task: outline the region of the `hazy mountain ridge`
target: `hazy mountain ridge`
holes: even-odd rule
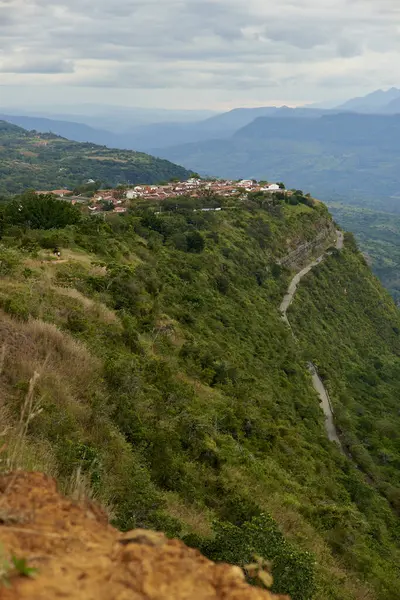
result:
[[[52,132],[77,141],[87,141],[123,149],[133,149],[141,151],[149,151],[155,148],[164,148],[180,144],[200,142],[216,138],[227,138],[259,117],[288,118],[300,118],[311,119],[330,114],[337,114],[343,112],[393,114],[400,113],[400,90],[396,88],[387,91],[379,90],[364,97],[352,99],[334,108],[326,109],[309,106],[292,108],[285,106],[270,106],[251,108],[236,108],[229,111],[214,114],[210,111],[188,111],[153,109],[137,109],[125,107],[88,106],[74,107],[76,113],[56,115],[40,112],[36,116],[31,109],[22,112],[19,116],[9,109],[3,110],[2,118],[28,129],[36,129],[41,132]]]
[[[341,110],[368,113],[383,113],[394,114],[400,112],[400,108],[398,102],[400,99],[400,89],[393,87],[388,90],[377,90],[365,96],[351,99],[340,105],[337,108]]]
[[[216,115],[204,120],[189,122],[159,122],[129,125],[129,120],[122,131],[104,128],[100,129],[84,123],[74,121],[73,116],[68,120],[21,115],[0,114],[0,118],[29,130],[34,129],[42,133],[51,132],[75,141],[96,143],[115,148],[145,151],[150,151],[154,148],[163,148],[179,144],[205,141],[209,139],[230,137],[239,129],[247,125],[260,116],[272,115],[277,118],[301,116],[305,118],[315,118],[325,112],[315,109],[297,109],[269,107],[250,109],[235,109],[226,113]],[[111,128],[113,123],[108,123]]]

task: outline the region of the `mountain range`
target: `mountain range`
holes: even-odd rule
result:
[[[342,104],[337,107],[339,110],[359,112],[367,113],[396,114],[400,113],[400,89],[393,87],[388,90],[377,90],[365,96],[351,99]]]
[[[293,117],[316,118],[325,112],[320,109],[292,109],[285,107],[265,107],[263,108],[241,108],[213,116],[203,120],[193,121],[169,121],[137,124],[133,126],[128,124],[122,132],[118,126],[111,130],[106,130],[107,120],[106,118],[102,128],[94,127],[88,123],[76,122],[71,118],[57,119],[40,116],[26,115],[11,115],[7,113],[1,113],[0,118],[14,124],[30,130],[36,130],[43,133],[50,132],[72,140],[98,143],[112,148],[129,149],[143,151],[150,151],[155,148],[163,148],[178,144],[203,141],[215,138],[225,138],[231,136],[239,129],[249,124],[255,119],[261,116],[273,116],[277,118]]]
[[[214,138],[228,137],[257,118],[263,116],[278,118],[316,118],[328,113],[353,112],[372,114],[400,114],[400,89],[394,87],[386,91],[380,89],[365,96],[351,99],[331,109],[320,108],[315,105],[293,108],[285,106],[268,106],[252,108],[238,108],[222,113],[204,110],[175,110],[132,108],[120,106],[90,105],[59,107],[56,112],[50,108],[39,108],[35,111],[31,107],[22,109],[18,112],[9,107],[2,107],[0,118],[29,129],[36,129],[40,132],[51,132],[78,141],[89,141],[123,149],[132,149],[144,151]]]
[[[12,106],[0,105],[0,112],[7,114],[17,114],[25,116],[49,118],[53,120],[69,121],[88,125],[95,128],[105,129],[115,133],[124,132],[138,126],[149,124],[169,122],[180,123],[200,121],[216,115],[218,111],[208,110],[191,110],[156,108],[146,108],[115,105],[81,103],[83,104],[58,105],[42,105],[35,108],[32,104]]]

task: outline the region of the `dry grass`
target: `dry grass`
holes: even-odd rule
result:
[[[36,157],[39,155],[36,153],[31,151],[25,150],[20,150],[20,154],[26,157]]]
[[[87,474],[83,473],[80,465],[72,474],[66,485],[62,486],[62,491],[64,495],[79,504],[85,506],[89,503],[94,502],[106,513],[109,521],[111,521],[116,517],[114,506],[108,503],[104,502],[103,498],[97,493],[92,488],[89,476]]]
[[[23,402],[18,423],[14,431],[15,443],[11,454],[9,458],[9,470],[14,470],[18,468],[18,461],[21,454],[21,451],[26,439],[29,425],[42,411],[40,398],[35,397],[35,390],[40,374],[39,372],[35,371],[30,380],[28,390]]]
[[[0,417],[1,421],[0,434],[0,448],[6,444],[6,449],[0,456],[0,470],[24,468],[29,470],[40,469],[53,476],[57,475],[56,461],[52,449],[46,441],[38,439],[31,439],[28,434],[30,425],[41,413],[44,401],[49,400],[57,405],[62,414],[66,411],[78,418],[86,418],[88,407],[85,399],[99,377],[99,363],[93,359],[84,346],[59,330],[53,325],[37,320],[22,322],[16,321],[0,311]],[[20,411],[18,420],[14,417],[16,409]],[[21,401],[21,390],[25,386],[25,391]]]
[[[69,262],[74,263],[79,263],[90,267],[95,258],[95,257],[87,253],[74,250],[70,248],[66,248],[61,250],[61,258],[57,258],[50,250],[40,250],[36,258],[28,257],[24,259],[23,264],[29,267],[54,267],[60,264],[64,264]]]
[[[86,156],[87,159],[92,160],[108,162],[121,163],[128,163],[128,160],[118,159],[111,156]]]
[[[83,503],[87,500],[92,500],[94,496],[88,477],[82,471],[80,465],[72,474],[69,480],[64,488],[64,492],[66,496],[70,498],[79,503]]]
[[[111,324],[119,324],[119,320],[114,311],[113,311],[103,304],[95,301],[89,298],[74,288],[55,287],[51,288],[59,295],[68,297],[76,300],[82,304],[86,309],[90,310],[93,316],[106,323]]]
[[[5,342],[4,342],[1,349],[0,354],[0,378],[3,372],[4,364],[5,360],[6,352],[7,347]]]
[[[93,377],[93,371],[98,365],[84,345],[58,329],[55,325],[34,319],[24,323],[15,322],[9,318],[0,321],[0,343],[5,339],[9,340],[9,351],[7,355],[8,371],[9,375],[14,375],[20,378],[29,379],[34,371],[42,372],[42,379],[46,379],[47,375],[52,375],[56,379],[60,379],[62,384],[79,392]],[[13,365],[17,365],[17,374],[13,368]]]

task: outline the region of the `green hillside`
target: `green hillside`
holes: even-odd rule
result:
[[[110,149],[90,143],[78,143],[53,135],[28,131],[0,120],[0,194],[11,194],[20,193],[27,189],[49,190],[54,189],[73,189],[76,185],[84,183],[89,179],[113,186],[121,184],[155,183],[173,178],[186,179],[191,174],[185,169],[167,161],[140,152]]]
[[[87,493],[102,502],[119,528],[152,527],[180,537],[213,558],[243,565],[253,561],[253,553],[271,561],[275,592],[290,593],[293,600],[394,600],[400,588],[400,441],[399,436],[400,316],[393,302],[368,269],[349,235],[343,251],[336,251],[302,280],[289,315],[299,341],[295,342],[278,309],[293,273],[279,264],[291,251],[302,248],[295,271],[332,245],[336,232],[324,204],[286,204],[283,200],[258,198],[246,201],[214,199],[223,210],[202,212],[210,200],[178,199],[165,204],[161,215],[149,206],[137,206],[128,214],[86,218],[69,206],[39,196],[33,231],[28,197],[3,207],[0,217],[0,373],[3,468],[39,468],[57,477],[63,490],[77,498]],[[326,438],[323,415],[306,365],[312,358],[330,390],[348,457]],[[55,245],[62,250],[60,260],[52,256]],[[319,247],[311,245],[319,236]]]

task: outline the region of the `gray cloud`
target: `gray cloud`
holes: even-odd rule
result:
[[[219,90],[226,90],[227,99],[245,86],[256,102],[277,98],[277,94],[294,102],[326,94],[326,89],[341,86],[350,92],[359,85],[366,90],[397,83],[393,81],[400,52],[398,29],[400,22],[400,5],[396,0],[282,0],[279,4],[273,0],[108,0],[0,0],[0,70],[3,74],[1,84],[76,86],[149,90],[164,89],[170,97],[173,89],[178,99],[179,90],[209,90],[208,97],[222,98]]]
[[[3,73],[26,74],[50,74],[73,73],[74,69],[74,66],[72,61],[55,58],[25,57],[14,57],[10,60],[0,60],[0,72]]]

